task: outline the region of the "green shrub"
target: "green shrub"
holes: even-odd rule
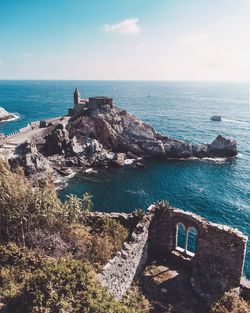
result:
[[[146,212],[142,209],[135,209],[132,213],[134,217],[137,217],[138,219],[138,221],[144,217],[145,213]]]
[[[118,222],[110,218],[105,217],[91,224],[84,224],[86,212],[94,208],[90,194],[85,194],[82,199],[70,195],[64,204],[59,200],[51,182],[45,181],[38,185],[34,185],[31,181],[27,180],[21,170],[14,172],[10,171],[7,164],[0,160],[0,241],[3,245],[0,245],[0,302],[4,302],[7,306],[7,312],[14,313],[81,313],[131,313],[142,312],[116,301],[96,282],[93,267],[89,265],[88,261],[100,268],[116,251],[121,249],[123,242],[128,238],[128,231]]]
[[[83,259],[87,260],[92,264],[98,269],[103,265],[111,258],[113,254],[120,250],[124,242],[128,236],[128,232],[120,223],[109,218],[105,217],[90,226],[86,227],[81,224],[73,224],[70,228],[67,233],[68,239],[74,244],[74,249],[73,256],[78,259]],[[98,223],[99,227],[95,227]]]
[[[90,232],[93,234],[103,238],[107,237],[109,240],[114,249],[114,252],[119,251],[122,247],[123,243],[128,239],[128,230],[120,223],[114,219],[106,216],[98,218],[97,218],[91,221],[91,223],[87,222],[87,224],[90,228]]]
[[[2,160],[0,160],[0,214],[1,218],[0,231],[0,241],[3,242],[13,241],[26,246],[26,235],[37,228],[45,229],[60,228],[64,228],[72,223],[79,222],[83,219],[84,212],[92,209],[93,205],[90,194],[85,194],[82,199],[70,195],[64,204],[60,201],[56,193],[54,186],[48,181],[36,186],[24,176],[23,172],[19,169],[15,172],[10,171],[8,165]]]
[[[7,300],[17,295],[23,287],[25,283],[32,275],[33,271],[41,266],[41,258],[36,254],[32,252],[25,248],[20,248],[15,244],[9,244],[5,245],[0,245],[0,296]]]
[[[36,254],[26,248],[20,248],[14,244],[9,244],[0,246],[0,297],[6,304],[6,312],[17,313],[102,313],[130,313],[142,312],[115,300],[100,285],[96,280],[96,276],[91,265],[86,261],[69,258],[62,258],[58,259],[50,258],[41,258]]]
[[[32,252],[26,248],[22,247],[18,247],[15,243],[9,243],[5,245],[0,245],[0,265],[1,267],[8,266],[14,266],[19,268],[24,269],[28,268],[32,270],[35,269],[40,266],[42,260],[39,255]]]
[[[157,213],[163,212],[167,211],[170,207],[170,203],[166,200],[161,200],[163,201],[156,202],[155,205],[154,211]]]
[[[62,216],[62,220],[70,224],[73,223],[79,222],[82,218],[83,217],[83,213],[86,212],[91,211],[93,208],[92,196],[88,193],[85,193],[82,199],[74,195],[71,195],[67,196],[67,199],[63,205]]]
[[[113,299],[97,282],[94,273],[90,264],[82,261],[69,259],[59,259],[56,261],[46,261],[41,268],[35,271],[24,287],[22,294],[7,307],[10,312],[15,313],[27,312],[32,313],[109,313],[122,313],[137,312],[133,309],[131,310],[121,303]]]
[[[88,261],[98,269],[108,261],[112,254],[113,248],[110,242],[106,240],[106,238],[101,237],[94,235],[84,226],[79,224],[74,224],[76,225],[72,225],[68,233],[67,232],[68,239],[72,244],[72,255],[75,259],[84,260]]]

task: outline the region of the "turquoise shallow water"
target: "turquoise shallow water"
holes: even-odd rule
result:
[[[53,81],[0,81],[0,106],[11,112],[17,112],[21,118],[15,121],[0,124],[0,132],[9,133],[21,127],[32,121],[65,114],[68,107],[72,105],[72,92],[76,86],[80,89],[83,97],[98,95],[113,96],[116,103],[143,120],[151,124],[160,132],[179,139],[183,139],[197,143],[211,142],[218,134],[233,138],[238,142],[239,155],[236,159],[225,161],[221,160],[148,162],[146,169],[114,169],[102,171],[96,176],[87,180],[80,176],[75,176],[69,183],[68,187],[59,193],[62,199],[66,194],[73,193],[80,195],[87,191],[93,194],[96,209],[106,211],[131,211],[137,208],[145,208],[152,202],[163,199],[168,199],[173,206],[192,211],[212,221],[227,224],[239,229],[250,237],[250,116],[248,84],[240,83],[156,82]],[[250,279],[250,246],[248,245],[245,268],[245,275]],[[212,122],[209,117],[214,114],[219,114],[223,116],[222,122]]]

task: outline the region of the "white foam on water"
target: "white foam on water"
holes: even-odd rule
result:
[[[65,189],[68,185],[69,180],[75,176],[76,174],[76,172],[72,172],[72,173],[65,177],[63,176],[57,175],[57,177],[54,181],[55,186],[55,190],[61,190]]]
[[[130,165],[136,160],[134,159],[126,159],[124,163],[126,164],[124,165]]]
[[[168,160],[186,161],[192,161],[196,160],[203,161],[212,161],[216,163],[224,163],[230,158],[232,157],[205,157],[201,158],[195,157],[190,157],[188,158],[168,158]]]
[[[8,112],[2,107],[0,107],[0,118],[1,116],[4,117],[10,115],[14,116],[13,117],[5,120],[0,121],[2,122],[8,122],[16,120],[20,118],[20,115],[17,113],[12,113]]]
[[[244,125],[250,126],[250,122],[236,120],[230,119],[224,119],[223,117],[222,121],[229,122],[230,123],[234,123]]]
[[[20,115],[17,113],[9,113],[14,116],[12,117],[14,118],[9,119],[5,121],[1,121],[3,122],[7,122],[14,121],[20,119]]]
[[[144,189],[135,190],[131,190],[129,189],[124,192],[137,195],[139,195],[144,196],[142,195],[147,195],[147,194]]]
[[[228,159],[229,158],[217,157],[213,158],[209,157],[205,157],[205,158],[200,159],[206,161],[211,161],[215,163],[225,163]]]

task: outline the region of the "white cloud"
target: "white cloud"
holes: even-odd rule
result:
[[[27,53],[22,56],[26,58],[32,57],[32,53]]]
[[[141,29],[139,25],[138,26],[139,20],[138,18],[128,18],[130,19],[126,19],[116,24],[108,24],[104,25],[104,31],[107,32],[115,32],[123,34],[139,34],[141,31]]]
[[[209,38],[210,40],[211,35],[207,33],[203,32],[204,33],[195,34],[183,37],[181,40],[181,43],[186,44],[196,44],[203,43],[208,41]]]
[[[139,42],[136,46],[136,48],[144,48],[146,46],[145,42]]]

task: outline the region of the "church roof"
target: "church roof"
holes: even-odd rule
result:
[[[93,96],[95,97],[91,97],[88,99],[101,100],[106,100],[104,99],[108,100],[112,100],[112,98],[111,97],[101,96]]]

